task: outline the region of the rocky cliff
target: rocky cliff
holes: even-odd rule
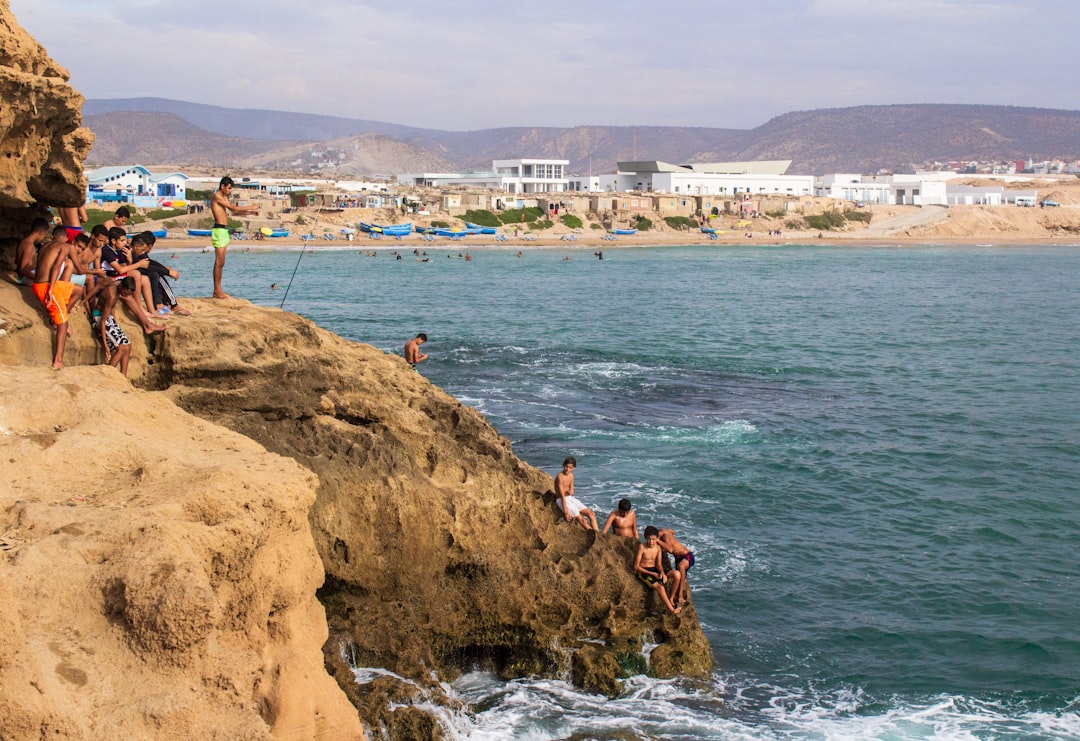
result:
[[[11,12],[8,0],[0,0],[0,109],[0,267],[11,268],[13,261],[14,246],[26,233],[28,224],[48,206],[78,206],[84,203],[86,190],[83,163],[93,143],[93,135],[82,124],[83,97],[69,86],[69,73],[49,57],[44,48],[20,27]]]
[[[587,689],[614,695],[621,677],[644,670],[660,676],[709,674],[710,650],[691,607],[678,617],[666,615],[651,593],[630,575],[633,540],[589,534],[563,520],[553,505],[552,478],[517,459],[506,441],[477,413],[435,387],[396,356],[340,338],[295,315],[238,301],[185,300],[196,315],[172,320],[164,338],[153,347],[139,340],[131,373],[138,389],[128,388],[103,427],[88,410],[87,431],[101,429],[105,441],[120,440],[135,449],[161,447],[159,464],[85,457],[102,465],[86,473],[90,480],[126,475],[132,488],[161,466],[183,470],[194,504],[169,504],[207,528],[205,543],[234,530],[218,512],[223,498],[240,511],[265,514],[292,483],[275,469],[232,458],[232,449],[259,443],[279,468],[287,458],[315,476],[314,498],[306,520],[327,578],[318,594],[327,612],[326,666],[368,722],[392,729],[394,737],[439,737],[435,721],[409,705],[420,689],[440,701],[439,681],[478,667],[506,676],[562,676]],[[48,331],[27,293],[0,284],[0,314],[8,319],[8,334],[0,340],[0,363],[26,362],[44,369],[50,357]],[[170,590],[182,595],[192,590],[220,607],[195,612],[217,618],[236,608],[235,600],[218,592],[250,579],[247,569],[226,568],[228,585],[211,581],[223,571],[212,556],[188,554],[183,567],[170,568]],[[9,368],[8,388],[52,382],[44,393],[101,404],[87,384],[122,389],[126,383],[111,369],[68,368],[58,373]],[[32,438],[71,424],[43,399],[27,417],[37,424],[19,435]],[[96,355],[83,322],[75,321],[67,362],[93,362]],[[58,488],[66,493],[73,489],[61,479],[28,478],[17,501]],[[399,677],[358,686],[345,656],[356,666],[387,668]],[[180,455],[173,466],[168,450],[183,452],[191,438],[202,467],[214,465],[216,475],[202,473]],[[87,603],[108,624],[116,600],[107,589]],[[262,620],[285,606],[274,586],[249,586],[270,601]],[[125,638],[130,649],[172,637],[154,637],[144,626]],[[189,413],[186,430],[159,427],[160,414],[181,415]],[[218,424],[244,436],[202,439],[197,433]],[[90,502],[113,510],[134,495],[130,492]],[[52,505],[77,510],[91,506],[68,495]],[[641,652],[643,639],[660,644],[646,661]],[[122,620],[110,625],[121,636],[133,630]],[[221,488],[227,484],[243,494],[239,501]],[[203,640],[218,629],[202,624]],[[43,470],[66,472],[69,466],[43,466]],[[259,635],[278,635],[259,623]],[[106,572],[93,578],[110,584]]]

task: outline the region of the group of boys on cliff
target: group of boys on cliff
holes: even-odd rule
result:
[[[576,520],[583,528],[607,534],[611,530],[615,535],[633,538],[639,542],[632,568],[638,579],[657,592],[669,612],[678,615],[688,598],[687,572],[695,563],[694,554],[676,539],[674,531],[668,528],[645,527],[645,543],[641,545],[636,518],[630,499],[621,499],[616,510],[611,511],[601,531],[594,512],[577,499],[574,492],[574,472],[577,460],[572,456],[564,459],[562,469],[554,478],[556,504],[563,513],[567,521]],[[676,567],[665,572],[664,552],[671,554]]]
[[[70,334],[69,319],[73,310],[82,309],[89,315],[93,328],[103,345],[106,361],[126,375],[132,344],[113,313],[118,301],[125,305],[148,336],[166,329],[156,321],[175,315],[186,316],[191,313],[178,305],[169,281],[179,279],[179,272],[149,257],[157,238],[149,230],[130,236],[124,228],[132,215],[127,206],[120,206],[109,221],[95,226],[87,235],[82,226],[87,220],[86,207],[58,208],[61,224],[52,228],[45,218],[37,218],[17,247],[16,264],[19,285],[29,286],[46,310],[55,334],[52,368],[62,369],[66,340]],[[225,176],[211,199],[211,208],[215,221],[211,236],[215,252],[213,297],[229,298],[221,287],[221,277],[229,241],[228,214],[246,215],[259,212],[257,206],[236,207],[228,201],[234,182]]]

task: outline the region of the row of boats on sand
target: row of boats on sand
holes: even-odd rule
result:
[[[358,222],[360,232],[374,236],[403,237],[413,233],[455,239],[459,239],[472,235],[497,235],[499,230],[495,227],[483,226],[466,221],[466,228],[428,227],[406,223],[383,226],[364,222]],[[283,238],[290,236],[290,230],[282,228],[274,229],[264,227],[257,231],[264,238]],[[211,237],[212,229],[187,229],[188,237]],[[637,233],[636,228],[617,228],[609,231],[614,235],[633,235]],[[165,237],[167,232],[164,228],[154,232],[156,237]],[[702,228],[702,232],[712,232],[716,230]]]

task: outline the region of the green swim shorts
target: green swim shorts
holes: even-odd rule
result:
[[[216,227],[211,230],[211,238],[212,246],[216,249],[224,249],[231,243],[229,231],[227,228]]]

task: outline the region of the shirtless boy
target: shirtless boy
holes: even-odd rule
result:
[[[611,512],[608,517],[603,528],[602,533],[606,534],[612,528],[615,535],[626,537],[632,537],[636,540],[640,540],[636,519],[636,514],[632,509],[632,503],[628,498],[622,498],[618,504],[618,509]]]
[[[52,369],[63,369],[63,357],[68,331],[68,319],[67,308],[73,288],[72,284],[58,279],[68,256],[69,245],[63,240],[54,240],[40,250],[36,266],[34,281],[31,286],[34,293],[45,307],[55,328],[55,349]]]
[[[576,467],[576,458],[568,457],[564,459],[562,471],[556,475],[554,481],[555,493],[557,497],[556,504],[564,514],[566,521],[577,520],[581,526],[587,530],[599,531],[596,517],[593,511],[585,507],[583,503],[574,496],[574,476],[573,472]]]
[[[228,226],[229,212],[236,216],[247,215],[257,215],[259,210],[257,205],[242,207],[233,205],[229,200],[235,182],[227,176],[220,180],[218,189],[211,198],[211,210],[214,220],[211,236],[212,245],[215,251],[215,260],[213,270],[213,298],[224,299],[231,297],[223,291],[221,285],[222,275],[228,246],[231,240]]]
[[[113,218],[104,222],[103,225],[106,229],[111,229],[117,227],[125,229],[127,224],[131,217],[131,211],[125,206],[120,206],[114,213]]]
[[[409,364],[414,367],[419,363],[427,359],[428,355],[420,352],[419,347],[428,340],[427,335],[421,332],[416,335],[416,337],[406,342],[404,349],[404,357]]]
[[[644,583],[655,590],[661,598],[667,610],[673,614],[678,615],[681,611],[681,607],[676,607],[672,602],[667,592],[666,585],[669,578],[673,583],[673,591],[677,591],[679,587],[679,574],[674,569],[665,575],[663,571],[663,552],[658,542],[658,530],[652,526],[647,526],[644,532],[646,543],[639,545],[634,561],[633,569],[637,577]]]
[[[44,218],[38,218],[33,221],[29,232],[18,244],[16,253],[17,269],[20,284],[27,286],[33,284],[38,258],[38,247],[47,237],[49,233],[49,224]]]
[[[85,205],[77,207],[58,207],[57,211],[59,215],[61,223],[65,229],[68,243],[73,243],[76,236],[82,233],[82,224],[86,222],[88,217]]]
[[[676,568],[680,576],[681,587],[678,597],[679,604],[685,604],[687,600],[687,572],[695,563],[694,554],[684,545],[676,539],[674,531],[668,528],[662,528],[658,531],[660,547],[673,556]]]

